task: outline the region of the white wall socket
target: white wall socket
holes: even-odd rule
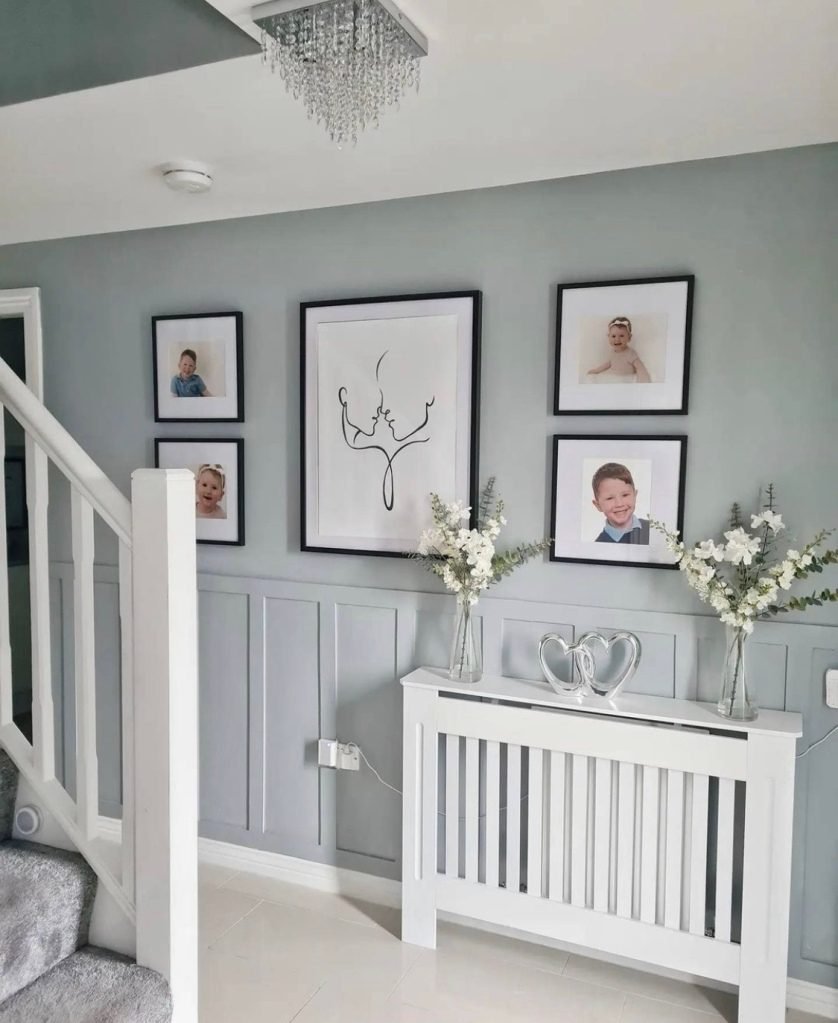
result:
[[[357,750],[346,743],[342,743],[332,739],[320,739],[318,743],[318,762],[319,766],[343,770],[359,771],[360,767],[360,758]]]
[[[827,706],[834,709],[838,709],[838,669],[831,669],[826,671],[825,682],[825,698]]]

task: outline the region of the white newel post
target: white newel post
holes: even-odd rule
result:
[[[198,729],[197,668],[197,602],[194,491],[194,477],[188,470],[136,470],[132,475],[134,652],[135,868],[137,920],[137,961],[158,971],[170,981],[174,1005],[174,1023],[198,1023],[197,906]]]
[[[437,691],[406,686],[403,691],[403,818],[402,907],[402,941],[433,949],[436,948],[437,914],[436,907],[437,819],[438,735],[436,721]]]

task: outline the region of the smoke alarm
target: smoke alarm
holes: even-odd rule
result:
[[[163,178],[168,187],[176,191],[190,193],[199,193],[208,191],[214,183],[210,167],[200,162],[187,160],[177,160],[165,164],[160,168]]]

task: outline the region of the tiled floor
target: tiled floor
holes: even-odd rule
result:
[[[735,1020],[735,999],[729,995],[466,928],[441,924],[437,952],[421,950],[398,941],[400,912],[256,876],[201,867],[201,1023],[467,1023],[716,1023]],[[820,1018],[789,1011],[787,1023],[824,1023]]]

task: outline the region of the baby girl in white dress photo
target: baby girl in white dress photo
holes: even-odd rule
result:
[[[624,382],[651,383],[651,378],[649,372],[635,349],[631,346],[632,334],[632,323],[627,317],[619,316],[612,319],[608,325],[608,343],[612,353],[608,360],[588,370],[587,376],[606,374],[611,382]]]

